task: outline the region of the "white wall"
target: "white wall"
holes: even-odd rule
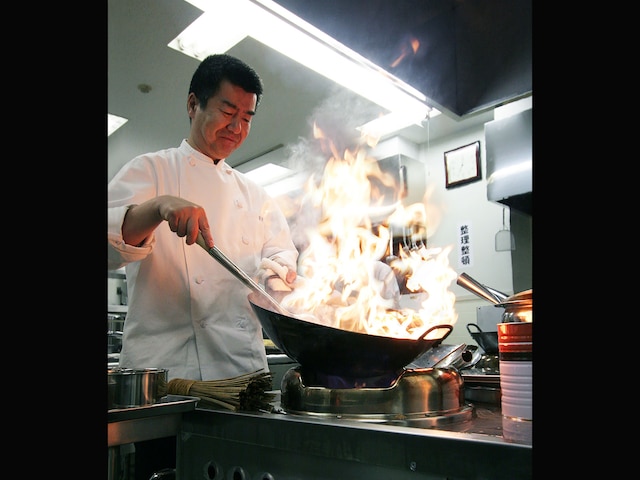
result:
[[[424,163],[427,189],[424,202],[439,212],[440,217],[427,226],[428,247],[439,247],[454,246],[448,258],[450,266],[459,274],[463,271],[481,283],[510,295],[513,293],[512,266],[510,251],[495,252],[495,235],[503,226],[503,205],[487,200],[486,161],[484,135],[484,124],[455,135],[420,145],[419,160]],[[450,189],[445,188],[444,156],[445,152],[480,140],[482,180]],[[476,307],[491,305],[488,301],[482,299],[453,283],[450,289],[456,296],[455,306],[458,318],[453,330],[444,343],[451,344],[465,343],[469,345],[476,345],[466,329],[466,323],[477,323]],[[472,266],[458,266],[458,228],[461,223],[470,223],[471,229]]]

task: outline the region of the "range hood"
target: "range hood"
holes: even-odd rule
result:
[[[532,0],[494,0],[488,1],[466,0],[397,0],[393,2],[352,0],[324,2],[304,0],[276,0],[274,1],[320,30],[423,93],[438,110],[462,117],[489,109],[532,92]]]
[[[487,200],[498,202],[532,216],[532,166],[533,162],[532,147],[532,109],[530,108],[503,118],[485,123],[485,131],[487,176]]]

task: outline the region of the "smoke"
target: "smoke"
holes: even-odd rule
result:
[[[383,114],[382,108],[365,99],[359,95],[339,86],[334,86],[329,95],[312,111],[307,120],[309,124],[322,132],[322,138],[299,138],[298,142],[286,146],[288,161],[290,168],[304,173],[308,181],[319,182],[327,162],[332,156],[332,148],[342,159],[346,150],[353,150],[363,147],[364,142],[357,128]],[[294,242],[300,251],[304,250],[308,243],[308,230],[315,230],[320,220],[321,212],[312,206],[310,200],[303,194],[298,197],[289,199],[297,207],[289,209],[288,218]]]
[[[300,138],[298,142],[288,146],[290,154],[289,158],[291,167],[297,170],[312,173],[320,173],[331,154],[327,147],[327,142],[331,142],[336,147],[336,151],[341,154],[347,149],[354,149],[362,143],[358,127],[376,118],[384,113],[381,108],[360,96],[340,86],[334,86],[328,97],[323,100],[311,113],[307,120],[311,126],[315,125],[324,133],[324,139],[312,138]]]

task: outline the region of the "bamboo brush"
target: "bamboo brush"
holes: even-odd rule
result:
[[[251,373],[244,374],[234,377],[220,380],[200,381],[176,378],[171,380],[166,385],[161,385],[159,389],[161,396],[169,394],[200,397],[200,402],[208,405],[222,407],[234,411],[254,411],[265,410],[271,412],[273,408],[270,403],[275,399],[275,393],[269,393],[272,389],[272,372],[266,372],[261,369]]]

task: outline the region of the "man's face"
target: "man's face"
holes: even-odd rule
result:
[[[192,120],[189,142],[193,147],[215,160],[226,158],[241,145],[246,138],[250,130],[252,118],[255,113],[257,98],[256,94],[248,92],[224,79],[217,94],[210,98],[205,109],[201,109],[198,101],[193,93],[189,94],[188,101],[188,113]]]

